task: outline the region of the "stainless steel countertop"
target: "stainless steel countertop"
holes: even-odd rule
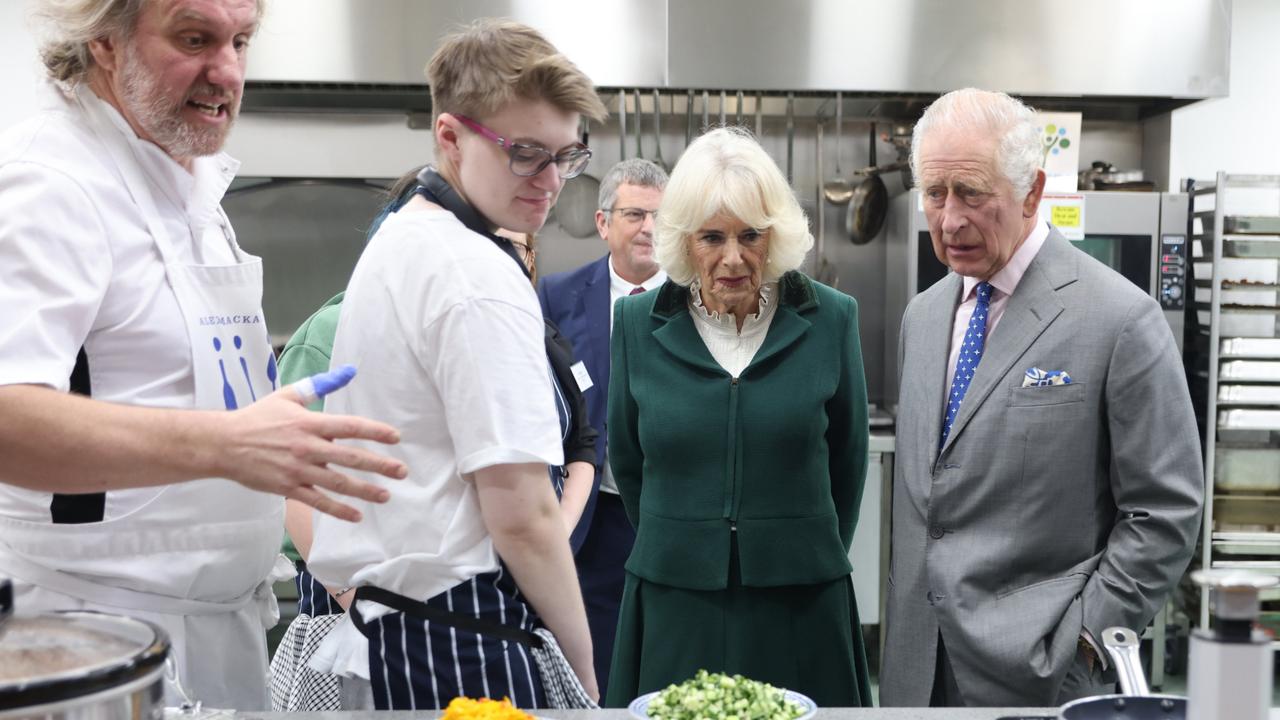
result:
[[[1022,709],[978,708],[948,709],[937,708],[831,708],[818,709],[816,720],[993,720],[1008,716],[1016,717],[1029,716],[1057,717],[1058,708]],[[407,720],[411,718],[438,718],[440,713],[433,711],[410,712],[406,711],[307,713],[236,713],[236,720]],[[592,711],[539,710],[536,717],[554,720],[632,720],[627,710],[612,709]],[[1280,720],[1280,711],[1273,711],[1272,720]]]
[[[1057,717],[1058,708],[965,708],[961,709],[925,708],[831,708],[818,709],[816,720],[994,720],[1005,717]],[[410,712],[406,711],[307,713],[236,713],[235,720],[407,720],[411,718],[437,718],[441,714],[435,711]],[[555,710],[542,710],[537,712],[538,717],[556,720],[629,720],[631,716],[624,710],[572,711]],[[1280,720],[1280,708],[1273,708],[1270,713],[1270,720]]]

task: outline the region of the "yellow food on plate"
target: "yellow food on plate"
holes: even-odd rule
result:
[[[473,699],[465,697],[457,697],[450,702],[443,715],[443,720],[533,720],[533,716],[520,710],[512,705],[509,699],[505,697],[500,701],[487,698]]]

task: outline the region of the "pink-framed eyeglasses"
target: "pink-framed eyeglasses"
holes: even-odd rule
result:
[[[513,143],[469,117],[456,113],[452,116],[477,134],[494,142],[507,151],[509,158],[509,169],[513,174],[523,177],[530,177],[542,172],[550,163],[555,163],[559,177],[566,180],[580,175],[585,169],[592,155],[591,149],[580,143],[555,154],[540,146],[517,143]]]

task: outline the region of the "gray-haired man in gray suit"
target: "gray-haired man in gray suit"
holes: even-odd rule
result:
[[[1112,674],[1098,652],[1101,633],[1108,626],[1145,627],[1188,566],[1202,510],[1203,480],[1197,429],[1175,343],[1156,301],[1115,272],[1074,247],[1037,216],[1046,176],[1040,168],[1041,141],[1033,112],[1006,94],[966,89],[946,94],[930,107],[916,126],[911,158],[937,256],[954,272],[912,300],[903,318],[899,351],[900,385],[890,582],[880,694],[885,706],[1048,706],[1104,691]]]

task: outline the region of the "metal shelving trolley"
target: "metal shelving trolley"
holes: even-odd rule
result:
[[[1199,325],[1197,341],[1207,359],[1204,368],[1206,502],[1201,552],[1202,567],[1243,568],[1280,575],[1280,176],[1242,175],[1219,172],[1213,182],[1190,182],[1196,309]],[[1262,623],[1280,637],[1280,591],[1264,595]],[[1210,620],[1207,592],[1201,595],[1199,624],[1205,628]]]

